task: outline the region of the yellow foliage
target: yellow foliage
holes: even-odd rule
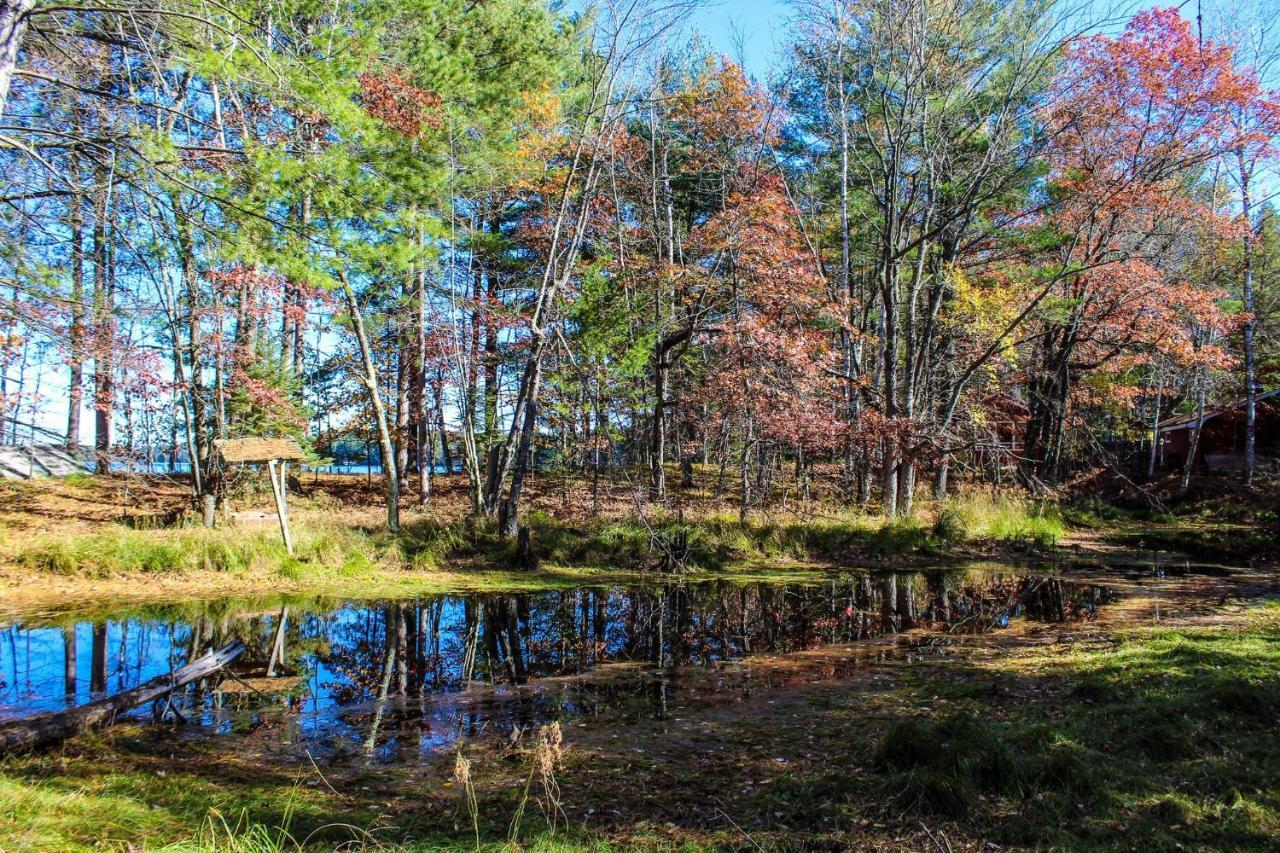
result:
[[[942,309],[942,322],[957,334],[969,339],[979,346],[986,347],[1003,332],[1017,315],[1019,302],[1007,283],[989,280],[974,281],[962,268],[952,265],[945,271],[953,297]],[[1011,338],[997,355],[1010,364],[1017,355]]]

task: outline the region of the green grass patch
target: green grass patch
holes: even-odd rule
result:
[[[1049,547],[1062,532],[1062,522],[1049,508],[1014,498],[979,495],[956,499],[941,506],[932,522],[916,518],[890,519],[846,510],[827,516],[744,521],[732,514],[682,518],[661,511],[643,519],[628,517],[569,524],[536,510],[521,519],[532,531],[535,550],[544,566],[719,571],[762,560],[785,561],[845,561],[947,554],[954,546],[972,541],[995,540],[1008,545]],[[411,520],[396,536],[378,528],[365,528],[315,513],[294,523],[296,558],[288,557],[275,529],[200,528],[134,529],[115,524],[87,534],[41,538],[17,550],[17,562],[27,569],[63,575],[105,578],[133,573],[180,573],[196,571],[273,573],[291,581],[322,577],[354,579],[383,571],[440,570],[456,565],[481,563],[499,568],[514,565],[515,542],[499,537],[492,523],[472,516],[449,522],[425,518]]]
[[[86,535],[38,540],[17,554],[19,564],[34,570],[58,574],[104,577],[130,572],[152,573],[202,570],[235,573],[258,569],[273,570],[286,556],[284,547],[277,537],[231,530],[210,530],[186,528],[167,530],[131,530],[123,528],[111,528]]]
[[[1013,751],[1003,728],[967,714],[959,713],[936,720],[909,718],[893,724],[875,750],[876,765],[892,774],[889,784],[895,800],[905,807],[960,818],[973,808],[984,793],[1016,795],[1022,792],[1025,767]]]
[[[913,694],[926,703],[941,694],[950,698],[945,710],[899,720],[889,725],[874,753],[884,795],[911,812],[959,819],[1005,844],[1055,849],[1125,849],[1140,841],[1144,849],[1253,849],[1270,846],[1280,830],[1280,745],[1272,735],[1280,719],[1280,605],[1262,606],[1249,629],[1143,630],[1121,635],[1114,648],[998,659],[983,672],[959,675],[970,690],[953,690],[954,680],[939,681],[941,666],[914,676]],[[992,703],[993,677],[1037,699]],[[1017,813],[1018,819],[1000,819],[1004,813]]]
[[[1015,495],[976,491],[949,500],[940,507],[934,527],[935,534],[950,541],[992,540],[1011,545],[1028,545],[1040,548],[1049,548],[1056,544],[1064,533],[1065,523],[1056,505],[1045,502],[1035,501]]]

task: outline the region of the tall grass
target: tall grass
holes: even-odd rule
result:
[[[1044,548],[1053,546],[1062,536],[1065,527],[1062,518],[1055,506],[1015,495],[985,491],[974,491],[951,498],[939,507],[934,529],[942,537],[959,540],[989,539],[1011,544],[1029,544]]]
[[[306,563],[319,567],[340,568],[354,555],[376,550],[376,545],[368,535],[343,525],[300,525],[296,535],[297,557],[289,557],[276,531],[227,528],[183,528],[138,530],[116,527],[69,537],[43,537],[18,550],[16,561],[24,567],[43,572],[103,578],[125,573],[179,573],[206,571],[230,573],[277,572],[287,575],[297,574]]]
[[[919,517],[891,519],[849,508],[831,508],[817,516],[742,520],[735,514],[674,515],[660,511],[645,519],[630,517],[593,520],[572,526],[541,511],[530,511],[522,520],[533,532],[536,551],[545,564],[629,569],[668,568],[722,569],[753,559],[836,561],[943,553],[950,547],[975,540],[1047,548],[1056,543],[1063,531],[1063,521],[1055,508],[1012,495],[973,491],[923,511]],[[346,578],[366,577],[380,570],[436,570],[459,561],[484,562],[499,568],[513,564],[515,543],[499,537],[491,522],[469,517],[447,522],[424,517],[409,522],[397,535],[349,521],[336,509],[306,513],[294,523],[297,556],[287,555],[275,528],[252,529],[183,527],[164,529],[134,529],[113,525],[93,532],[65,537],[44,537],[15,548],[17,563],[34,571],[102,578],[127,574],[209,572],[274,574],[294,580],[322,575]]]
[[[252,821],[243,815],[233,823],[216,810],[208,815],[199,832],[193,838],[159,848],[166,853],[283,853],[302,850],[303,846],[290,835],[287,826],[273,827]]]

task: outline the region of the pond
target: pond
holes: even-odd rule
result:
[[[800,582],[688,581],[498,594],[442,595],[393,600],[302,598],[192,602],[79,618],[74,615],[19,619],[0,625],[0,722],[70,707],[138,685],[236,637],[248,649],[223,674],[188,687],[163,706],[138,707],[129,713],[141,719],[185,724],[182,736],[246,735],[319,756],[362,755],[373,761],[404,761],[448,747],[461,738],[499,734],[553,719],[664,717],[694,705],[725,701],[794,680],[825,680],[884,656],[926,653],[932,647],[991,632],[1091,619],[1124,593],[1120,587],[1012,570],[963,570],[918,572],[847,572]],[[786,656],[787,667],[755,665]]]

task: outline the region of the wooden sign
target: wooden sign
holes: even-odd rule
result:
[[[267,464],[281,532],[288,554],[293,555],[294,550],[288,518],[286,469],[289,461],[302,461],[306,456],[294,439],[260,438],[216,439],[213,447],[226,464]]]
[[[273,461],[303,461],[305,454],[295,440],[286,438],[244,438],[242,439],[214,439],[214,448],[227,464],[241,463],[258,464]]]

